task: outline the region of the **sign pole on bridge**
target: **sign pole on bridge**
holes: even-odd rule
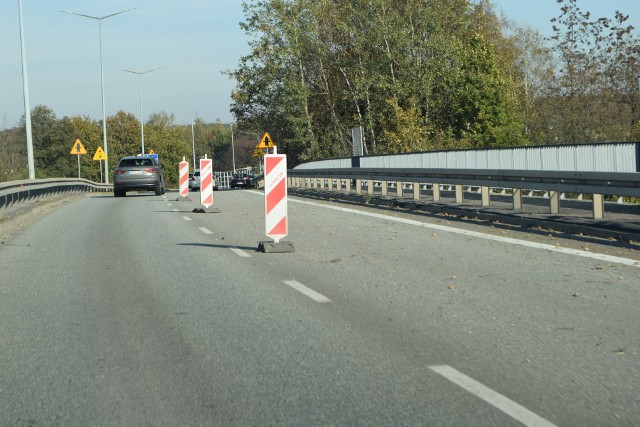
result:
[[[275,241],[261,241],[258,248],[262,253],[275,253],[294,252],[295,250],[293,243],[280,240],[288,235],[287,189],[287,168],[286,155],[277,154],[277,147],[273,146],[273,154],[265,154],[264,159],[265,205],[265,221],[266,235]]]

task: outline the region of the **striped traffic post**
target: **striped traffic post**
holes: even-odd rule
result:
[[[265,227],[267,237],[273,238],[273,242],[265,241],[259,243],[259,250],[263,252],[294,252],[294,245],[290,242],[284,242],[280,240],[288,235],[287,189],[287,168],[286,155],[277,154],[277,147],[273,146],[273,154],[265,154],[264,159],[265,205]]]
[[[207,156],[205,153],[205,158],[200,160],[200,185],[201,203],[205,208],[209,208],[213,203],[213,197],[212,174],[212,160],[207,158]]]
[[[179,163],[179,194],[184,198],[188,196],[189,190],[188,186],[189,174],[189,164],[183,156],[183,161]]]

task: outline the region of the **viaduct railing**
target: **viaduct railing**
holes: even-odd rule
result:
[[[0,208],[10,206],[25,201],[67,193],[94,192],[108,192],[113,191],[113,185],[97,183],[85,179],[63,178],[56,179],[43,179],[19,181],[13,181],[0,183]]]
[[[481,194],[481,206],[490,206],[492,189],[508,189],[512,195],[513,209],[520,210],[523,205],[523,193],[530,191],[542,191],[548,194],[550,214],[559,214],[561,193],[587,194],[592,196],[592,212],[594,220],[604,218],[604,196],[619,196],[640,197],[640,172],[578,172],[517,170],[465,169],[396,168],[357,168],[293,169],[288,171],[288,186],[295,188],[316,188],[352,192],[354,186],[356,194],[367,194],[373,194],[377,187],[380,195],[386,196],[390,187],[395,187],[396,197],[403,197],[405,189],[412,191],[414,200],[420,200],[422,193],[421,189],[431,190],[434,202],[439,202],[441,198],[441,191],[444,186],[452,186],[455,190],[455,200],[458,205],[464,202],[464,187],[478,187]]]
[[[523,206],[523,195],[541,191],[549,198],[549,213],[558,214],[562,195],[570,193],[591,195],[593,202],[593,219],[602,219],[604,215],[604,196],[618,196],[640,197],[640,142],[622,142],[615,143],[581,144],[549,146],[533,146],[458,150],[355,157],[315,161],[300,165],[288,172],[290,186],[308,188],[334,188],[351,192],[353,184],[356,194],[372,194],[376,191],[386,197],[389,188],[396,187],[396,196],[402,197],[404,190],[412,191],[414,199],[419,200],[423,190],[431,190],[434,202],[440,202],[442,189],[455,189],[455,202],[460,205],[464,199],[464,189],[479,190],[482,206],[490,206],[492,193],[497,189],[500,194],[513,194],[513,209],[521,210]]]

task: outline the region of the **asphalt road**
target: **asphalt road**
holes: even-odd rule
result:
[[[67,203],[14,234],[0,248],[0,426],[111,426],[283,425],[568,426],[634,426],[640,424],[640,256],[636,251],[574,240],[562,241],[542,234],[527,236],[502,230],[398,213],[289,198],[289,239],[297,250],[288,254],[260,254],[256,248],[264,237],[263,197],[258,191],[216,191],[213,204],[221,213],[193,213],[200,200],[176,201],[177,196],[130,195],[121,199],[101,194]]]

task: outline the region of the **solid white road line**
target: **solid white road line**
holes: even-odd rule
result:
[[[310,298],[319,303],[327,303],[331,302],[331,300],[315,291],[307,287],[296,281],[284,281],[284,283],[294,289]]]
[[[172,209],[173,212],[179,212],[179,209],[174,209],[176,208]]]
[[[511,238],[491,235],[484,233],[460,229],[443,225],[431,224],[405,218],[400,218],[371,212],[361,211],[349,208],[337,206],[325,205],[313,202],[290,199],[288,200],[292,202],[303,204],[375,218],[411,225],[418,226],[440,231],[501,242],[516,245],[571,255],[635,267],[640,267],[640,261],[631,259],[561,247]]]
[[[212,234],[214,233],[205,227],[199,227],[200,230],[205,234]]]
[[[191,218],[187,216],[183,216],[182,218],[186,221],[190,221],[192,220]]]
[[[440,366],[430,366],[429,368],[454,383],[500,410],[526,426],[535,427],[555,427],[555,425],[504,396],[498,393],[447,365]]]
[[[230,248],[231,251],[235,253],[239,256],[245,258],[250,258],[251,256],[250,254],[240,249],[236,248]]]

